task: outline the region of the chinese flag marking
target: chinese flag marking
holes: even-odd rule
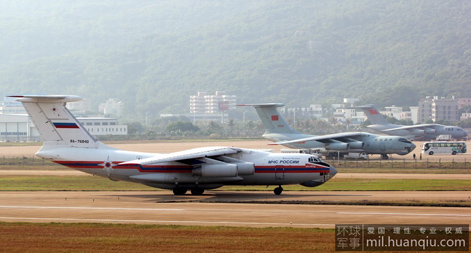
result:
[[[370,112],[368,113],[373,114],[380,114],[375,110],[372,109],[368,111]]]
[[[278,115],[272,115],[271,118],[272,121],[278,121],[279,119]]]

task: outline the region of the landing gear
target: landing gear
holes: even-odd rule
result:
[[[204,189],[200,188],[195,188],[191,189],[191,194],[194,195],[202,195],[204,193]]]
[[[381,154],[381,158],[384,159],[389,159],[388,155],[386,154]]]
[[[280,195],[282,193],[283,189],[281,186],[280,184],[280,186],[274,189],[274,194],[276,195]]]
[[[182,195],[186,194],[187,190],[186,188],[174,188],[173,191],[174,195]]]

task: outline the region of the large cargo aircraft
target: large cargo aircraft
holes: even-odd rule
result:
[[[210,147],[198,148],[166,154],[144,153],[119,150],[106,145],[95,139],[77,120],[66,107],[67,102],[80,101],[81,97],[65,95],[19,95],[14,97],[22,103],[40,134],[43,141],[43,146],[35,155],[54,162],[83,172],[108,178],[112,180],[119,180],[139,183],[156,188],[171,189],[175,195],[184,195],[189,189],[193,195],[201,195],[207,189],[219,188],[226,184],[237,185],[279,185],[274,190],[275,194],[280,195],[284,189],[280,185],[293,184],[299,184],[309,187],[319,186],[327,181],[337,173],[336,169],[312,155],[304,154],[289,154],[275,153],[232,147]]]
[[[383,115],[381,115],[378,109],[372,104],[365,105],[352,107],[354,109],[359,109],[363,110],[367,117],[369,121],[373,124],[368,126],[367,127],[378,132],[390,135],[402,136],[411,139],[436,139],[440,135],[450,135],[454,139],[461,139],[466,138],[467,134],[462,128],[455,126],[447,126],[439,124],[422,124],[407,126],[400,125],[388,123],[385,119]]]
[[[379,154],[386,159],[388,154],[394,154],[405,155],[414,150],[415,145],[403,137],[397,136],[381,136],[369,133],[357,132],[349,132],[317,136],[311,135],[303,134],[293,129],[278,112],[277,108],[285,105],[278,103],[263,103],[259,104],[244,104],[238,106],[254,106],[267,131],[261,136],[275,142],[274,144],[284,145],[291,148],[308,149],[324,149],[328,151],[352,152],[364,152],[368,154]]]

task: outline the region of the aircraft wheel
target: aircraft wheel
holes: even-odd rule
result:
[[[279,187],[275,188],[274,191],[275,195],[280,195],[282,193],[283,189],[280,185]]]
[[[186,194],[187,190],[186,188],[174,188],[173,191],[174,195],[182,195]]]
[[[204,189],[200,188],[193,188],[195,189],[191,189],[191,194],[194,195],[202,195],[204,193]]]
[[[452,155],[456,155],[457,153],[458,152],[454,151],[453,150]]]
[[[435,152],[431,151],[430,150],[429,155],[433,155],[434,153]]]

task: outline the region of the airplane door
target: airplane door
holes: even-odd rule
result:
[[[386,143],[384,142],[382,142],[380,146],[381,151],[385,151],[386,149]]]
[[[275,166],[275,179],[279,180],[284,179],[284,170],[283,166]]]

